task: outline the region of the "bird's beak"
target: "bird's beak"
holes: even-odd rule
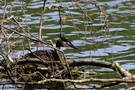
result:
[[[63,47],[70,47],[78,50],[80,49],[76,47],[69,41],[65,42],[64,40],[63,43]]]
[[[76,47],[70,42],[66,42],[68,46],[69,46],[75,49],[79,50],[80,49]]]
[[[79,50],[79,48],[75,47],[70,41],[60,34],[59,36],[63,43],[63,47],[71,47],[75,49]]]

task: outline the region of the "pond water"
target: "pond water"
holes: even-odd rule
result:
[[[84,8],[82,9],[75,7],[74,7],[70,5],[77,3],[75,2],[69,2],[68,0],[65,0],[60,4],[64,6],[69,6],[71,7],[61,9],[61,14],[63,18],[62,33],[67,39],[71,40],[74,45],[81,49],[82,50],[74,50],[70,48],[64,47],[62,49],[65,53],[67,58],[69,59],[82,60],[90,60],[94,59],[119,62],[122,66],[122,67],[131,71],[135,69],[134,65],[135,65],[135,31],[135,4],[134,0],[99,0],[96,4],[100,6],[101,9],[104,9],[104,12],[99,11],[99,8],[93,4],[88,0],[80,0],[77,4]],[[14,6],[8,5],[7,11],[5,12],[9,13],[10,9],[13,7],[11,14],[23,21],[21,23],[24,28],[30,30],[31,33],[37,37],[38,35],[39,26],[41,15],[43,3],[43,0],[29,0],[25,2],[13,2]],[[51,39],[54,43],[58,40],[58,35],[60,32],[61,25],[60,27],[59,22],[59,13],[57,8],[53,8],[50,10],[45,10],[43,20],[42,33],[44,41],[47,41]],[[52,4],[56,4],[56,0],[47,0],[46,6],[50,6]],[[14,52],[15,57],[18,57],[22,55],[22,51],[20,50],[16,50],[15,54]],[[4,6],[5,6],[3,2],[0,2],[1,7],[0,8],[0,15],[3,15],[3,10]],[[36,50],[36,45],[38,44],[33,43],[32,51]],[[100,68],[100,70],[98,69],[100,71],[104,71],[107,69]],[[24,43],[26,43],[25,38],[24,40],[20,40]],[[123,86],[122,88],[119,88],[119,90],[124,90]],[[57,6],[59,2],[57,2]],[[27,51],[23,52],[26,53]],[[10,3],[12,2],[7,2]],[[105,11],[105,16],[104,14]],[[89,16],[84,16],[87,15]]]

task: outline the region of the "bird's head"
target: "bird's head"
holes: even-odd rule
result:
[[[59,40],[57,40],[56,45],[57,48],[64,47],[69,47],[80,50],[78,48],[73,45],[70,41],[63,36],[62,37],[61,35]]]

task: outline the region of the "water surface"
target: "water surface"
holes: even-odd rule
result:
[[[134,55],[135,49],[135,34],[135,22],[134,18],[135,16],[135,3],[131,0],[111,0],[107,1],[105,0],[99,0],[100,9],[101,8],[103,8],[108,22],[108,27],[106,30],[105,25],[106,25],[104,17],[105,17],[94,4],[92,4],[87,0],[82,0],[78,3],[82,8],[83,6],[83,10],[80,9],[76,7],[71,7],[68,9],[62,9],[61,11],[61,15],[66,18],[64,23],[62,26],[63,31],[62,32],[65,37],[72,41],[73,44],[81,49],[80,51],[74,50],[70,48],[63,48],[61,49],[65,51],[67,58],[72,59],[70,58],[77,60],[90,60],[94,59],[110,61],[111,62],[113,61],[118,62],[126,69],[130,70],[134,70],[135,69],[134,65],[135,53]],[[38,36],[39,24],[41,16],[43,1],[41,0],[33,0],[29,1],[23,2],[18,2],[14,3],[14,6],[11,12],[11,15],[13,15],[17,18],[19,18],[24,21],[21,22],[22,26],[26,28],[24,29],[29,29],[32,34],[37,37]],[[43,40],[47,41],[51,39],[54,43],[58,40],[58,35],[60,32],[59,17],[58,9],[57,8],[49,10],[45,10],[44,16],[43,19],[43,25],[42,30]],[[64,6],[75,4],[75,2],[63,1],[61,4]],[[52,4],[57,4],[59,3],[54,0],[47,0],[49,1],[45,4],[48,6]],[[14,54],[15,56],[20,57],[22,54],[22,50],[17,50]],[[0,4],[1,5],[3,6],[0,8],[0,15],[4,14],[3,13],[4,4],[1,1]],[[33,43],[32,51],[33,49],[33,51],[37,49],[36,47],[37,43]],[[8,8],[6,12],[8,15],[10,8],[13,6],[9,5],[8,4]],[[22,43],[26,43],[24,38],[24,40],[20,36]],[[105,71],[105,69],[101,68],[100,67],[99,71]],[[18,36],[14,36],[14,38],[18,39]],[[88,17],[83,17],[84,15],[88,15]],[[123,88],[119,88],[119,90],[123,90]],[[23,52],[27,54],[27,51]]]

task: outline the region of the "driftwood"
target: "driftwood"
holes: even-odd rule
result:
[[[9,69],[5,67],[2,68],[3,64],[1,61],[1,71],[4,70],[2,71],[6,70],[7,72],[7,76],[5,72],[5,74],[1,74],[1,77],[7,77],[11,80],[10,82],[6,82],[6,84],[11,84],[34,85],[41,85],[47,83],[53,82],[62,83],[68,83],[66,82],[75,83],[92,83],[96,82],[109,83],[109,84],[99,86],[95,86],[97,85],[86,87],[89,88],[101,88],[111,86],[118,85],[120,83],[135,83],[135,76],[130,73],[119,65],[118,63],[112,62],[111,64],[111,62],[96,60],[82,61],[72,60],[66,62],[68,63],[71,71],[71,73],[75,73],[73,72],[80,74],[80,72],[76,72],[73,70],[71,69],[74,67],[84,66],[88,65],[93,66],[97,66],[102,67],[109,68],[119,73],[122,78],[115,78],[109,79],[103,78],[105,79],[97,78],[93,78],[83,79],[71,78],[73,79],[66,77],[65,79],[61,78],[50,77],[48,78],[44,76],[44,73],[40,72],[39,71],[41,70],[44,72],[48,71],[48,73],[50,69],[47,67],[51,67],[48,65],[51,65],[53,63],[57,64],[59,66],[61,65],[59,61],[53,62],[42,62],[39,60],[16,60],[18,61],[11,66],[13,67]],[[13,77],[12,73],[13,75],[12,69],[18,68],[19,69],[23,69],[16,66],[18,65],[22,67],[23,65],[27,65],[26,64],[30,65],[37,64],[32,67],[33,68],[35,67],[36,69],[34,72],[30,72],[29,74],[20,75],[15,77]],[[30,78],[34,78],[33,77],[39,78],[33,81],[33,79],[29,81]],[[84,88],[77,85],[74,86],[77,88]],[[30,68],[26,66],[26,67],[24,66],[26,71],[26,68],[27,67],[29,69],[27,69],[29,72],[31,68]],[[3,85],[5,84],[5,82],[1,82],[0,84]],[[37,68],[38,65],[40,65],[41,66]],[[61,70],[57,68],[58,70],[62,71],[62,68]],[[40,70],[38,71],[35,71],[37,70]],[[84,72],[85,74],[85,71]]]
[[[90,65],[91,66],[98,66],[112,69],[118,72],[118,74],[119,72],[121,76],[124,77],[135,77],[133,75],[119,65],[118,63],[114,62],[110,63],[112,62],[103,61],[99,60],[88,60],[80,61],[74,60],[70,60],[69,62],[68,60],[69,67],[82,66]],[[41,64],[47,66],[48,66],[53,62],[49,62],[49,61],[46,63],[42,62],[38,60],[21,60],[18,62],[16,63],[19,64],[32,63]],[[56,61],[54,62],[60,65],[60,62],[58,61]]]
[[[90,83],[94,84],[85,88],[87,88],[91,89],[96,88],[98,88],[96,89],[112,86],[117,85],[120,83],[134,83],[135,81],[135,76],[133,75],[128,71],[121,67],[118,63],[99,60],[78,61],[72,60],[65,62],[66,63],[65,68],[63,67],[61,62],[44,62],[40,60],[28,60],[12,59],[10,55],[11,52],[19,46],[15,44],[13,45],[12,45],[8,42],[13,42],[9,40],[12,39],[13,35],[15,34],[19,35],[18,38],[22,36],[30,40],[38,42],[44,44],[49,47],[58,50],[60,49],[55,48],[48,43],[42,40],[41,36],[42,32],[42,23],[44,15],[45,9],[46,8],[48,9],[57,8],[59,13],[60,23],[61,28],[60,29],[60,33],[62,33],[62,23],[65,22],[65,19],[62,20],[61,8],[64,8],[70,11],[68,7],[76,7],[82,10],[83,14],[83,18],[85,17],[91,23],[87,22],[88,25],[92,24],[88,14],[86,14],[85,10],[78,3],[74,3],[70,5],[66,6],[64,6],[60,4],[51,4],[50,6],[46,6],[46,1],[48,0],[44,0],[40,21],[40,26],[38,34],[38,38],[31,33],[26,28],[20,25],[22,24],[13,16],[12,15],[8,17],[3,14],[3,18],[0,22],[0,29],[2,32],[2,36],[6,38],[4,38],[0,39],[0,43],[2,46],[2,42],[6,41],[6,44],[3,44],[3,47],[1,47],[1,54],[4,59],[5,60],[0,61],[0,75],[1,79],[7,79],[0,82],[1,85],[10,84],[15,84],[13,85],[19,84],[24,85],[23,88],[27,85],[43,85],[47,83],[60,83],[64,84],[68,82],[73,83],[75,88],[82,88],[84,89],[85,87],[79,87],[82,85],[75,85],[81,83],[81,84],[86,83]],[[106,78],[100,79],[102,78],[92,78],[90,77],[86,79],[87,78],[78,78],[80,74],[89,74],[92,72],[86,72],[80,68],[79,67],[81,66],[92,66],[103,67],[111,69],[115,72],[119,73],[120,77],[111,79]],[[93,1],[89,1],[93,4],[98,8],[100,12],[99,13],[104,15],[105,31],[107,31],[103,34],[106,35],[108,32],[109,28],[109,24],[107,18],[107,16],[104,11],[100,6],[99,4]],[[12,24],[13,23],[9,21],[14,21],[15,27],[19,27],[14,29],[6,26],[6,23],[10,22],[12,26]],[[74,23],[74,21],[72,25],[78,29]],[[108,83],[103,85],[101,84],[100,86],[100,83],[106,83]],[[4,12],[6,12],[6,7],[5,5]],[[92,83],[97,83],[98,81],[99,83],[98,85]],[[95,72],[92,73],[96,76]],[[12,6],[14,6],[14,3],[12,3]],[[28,49],[24,45],[24,48]],[[9,46],[6,49],[5,46]],[[73,16],[71,15],[73,21]],[[10,60],[11,64],[9,62]],[[16,47],[11,47],[14,46]],[[6,53],[4,52],[7,51]],[[17,62],[12,62],[15,61]],[[56,89],[59,90],[61,89]]]
[[[71,61],[72,60],[68,61],[69,67],[82,66],[90,65],[91,66],[96,66],[108,68],[113,69],[113,70],[118,72],[121,76],[122,77],[125,79],[129,77],[130,77],[131,80],[131,78],[134,79],[135,78],[134,75],[133,75],[123,68],[117,63],[113,62],[113,63],[105,61],[96,60],[92,60],[88,61],[89,60],[81,61],[73,60]],[[16,63],[13,64],[17,64],[19,65],[24,64],[29,64],[27,63],[32,64],[36,64],[34,63],[38,64],[43,65],[47,67],[52,64],[51,60],[49,63],[49,61],[47,62],[42,62],[39,60],[20,60]],[[59,65],[61,65],[59,61],[55,61],[55,62],[52,62],[58,64]],[[43,68],[42,66],[41,69]]]

